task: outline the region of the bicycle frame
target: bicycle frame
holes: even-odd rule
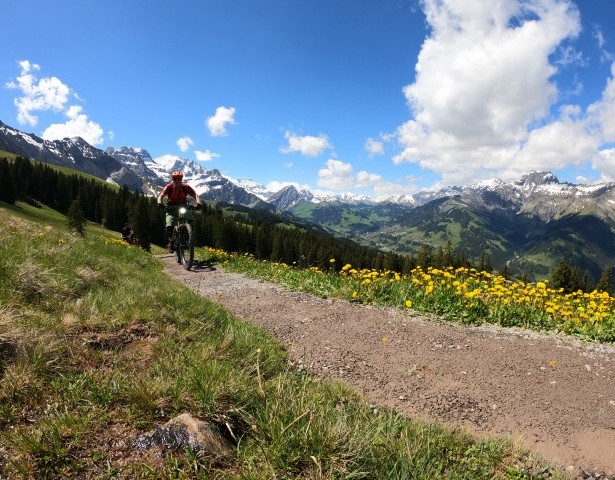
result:
[[[186,215],[189,209],[194,209],[194,207],[183,205],[167,207],[167,212],[172,211],[175,217],[173,232],[173,239],[175,247],[175,254],[177,262],[182,264],[186,270],[190,269],[194,260],[194,235],[191,223],[187,220]]]

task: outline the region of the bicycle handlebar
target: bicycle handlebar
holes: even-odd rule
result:
[[[190,210],[200,210],[202,209],[202,205],[198,204],[196,206],[190,205],[166,205],[162,203],[158,203],[159,208],[163,208],[167,210],[176,210],[180,208],[186,208]]]

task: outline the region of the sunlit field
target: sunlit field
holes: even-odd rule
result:
[[[158,258],[119,239],[119,234],[88,223],[85,237],[68,230],[66,217],[48,209],[26,205],[0,206],[0,221],[8,230],[0,240],[0,371],[0,478],[35,479],[214,478],[225,479],[315,478],[396,479],[512,479],[565,478],[564,473],[535,456],[511,439],[476,438],[463,431],[414,420],[388,409],[374,409],[346,385],[324,381],[292,368],[283,346],[255,325],[234,317],[217,305],[165,276]],[[369,284],[349,267],[339,273],[304,270],[199,248],[202,259],[268,275],[271,280],[301,285],[320,295],[338,296],[367,303],[376,286],[395,283],[371,274]],[[134,439],[183,412],[219,424],[232,433],[231,452],[223,461],[193,452],[168,449],[159,454],[134,445]]]
[[[331,268],[326,271],[317,268],[301,269],[288,264],[259,261],[248,255],[242,255],[206,248],[203,255],[223,262],[228,269],[275,281],[293,289],[305,291],[324,297],[330,297],[379,306],[390,306],[414,310],[423,313],[437,315],[446,319],[467,324],[490,323],[508,327],[518,327],[542,331],[550,331],[573,335],[600,342],[615,342],[615,299],[606,292],[595,291],[588,293],[580,291],[569,294],[550,288],[548,282],[527,283],[519,281],[510,281],[500,276],[467,268],[425,269],[417,268],[407,275],[402,275],[396,272],[363,269],[359,271],[349,264],[338,266],[334,258],[330,260]]]

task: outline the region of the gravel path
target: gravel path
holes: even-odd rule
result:
[[[168,274],[200,294],[221,304],[233,314],[263,327],[287,346],[295,365],[320,375],[342,381],[361,391],[368,402],[394,409],[415,418],[431,420],[466,429],[479,435],[508,436],[520,441],[549,460],[558,463],[583,479],[583,471],[604,472],[615,479],[615,345],[588,344],[572,339],[515,329],[504,329],[491,326],[471,327],[446,324],[408,311],[364,306],[344,301],[321,299],[307,294],[287,291],[278,286],[224,271],[221,267],[197,266],[186,272],[169,254],[160,257]]]

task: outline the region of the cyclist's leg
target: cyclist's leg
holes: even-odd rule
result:
[[[167,211],[166,216],[166,224],[167,242],[167,246],[170,253],[173,253],[173,228],[175,221],[175,217],[174,212]]]

